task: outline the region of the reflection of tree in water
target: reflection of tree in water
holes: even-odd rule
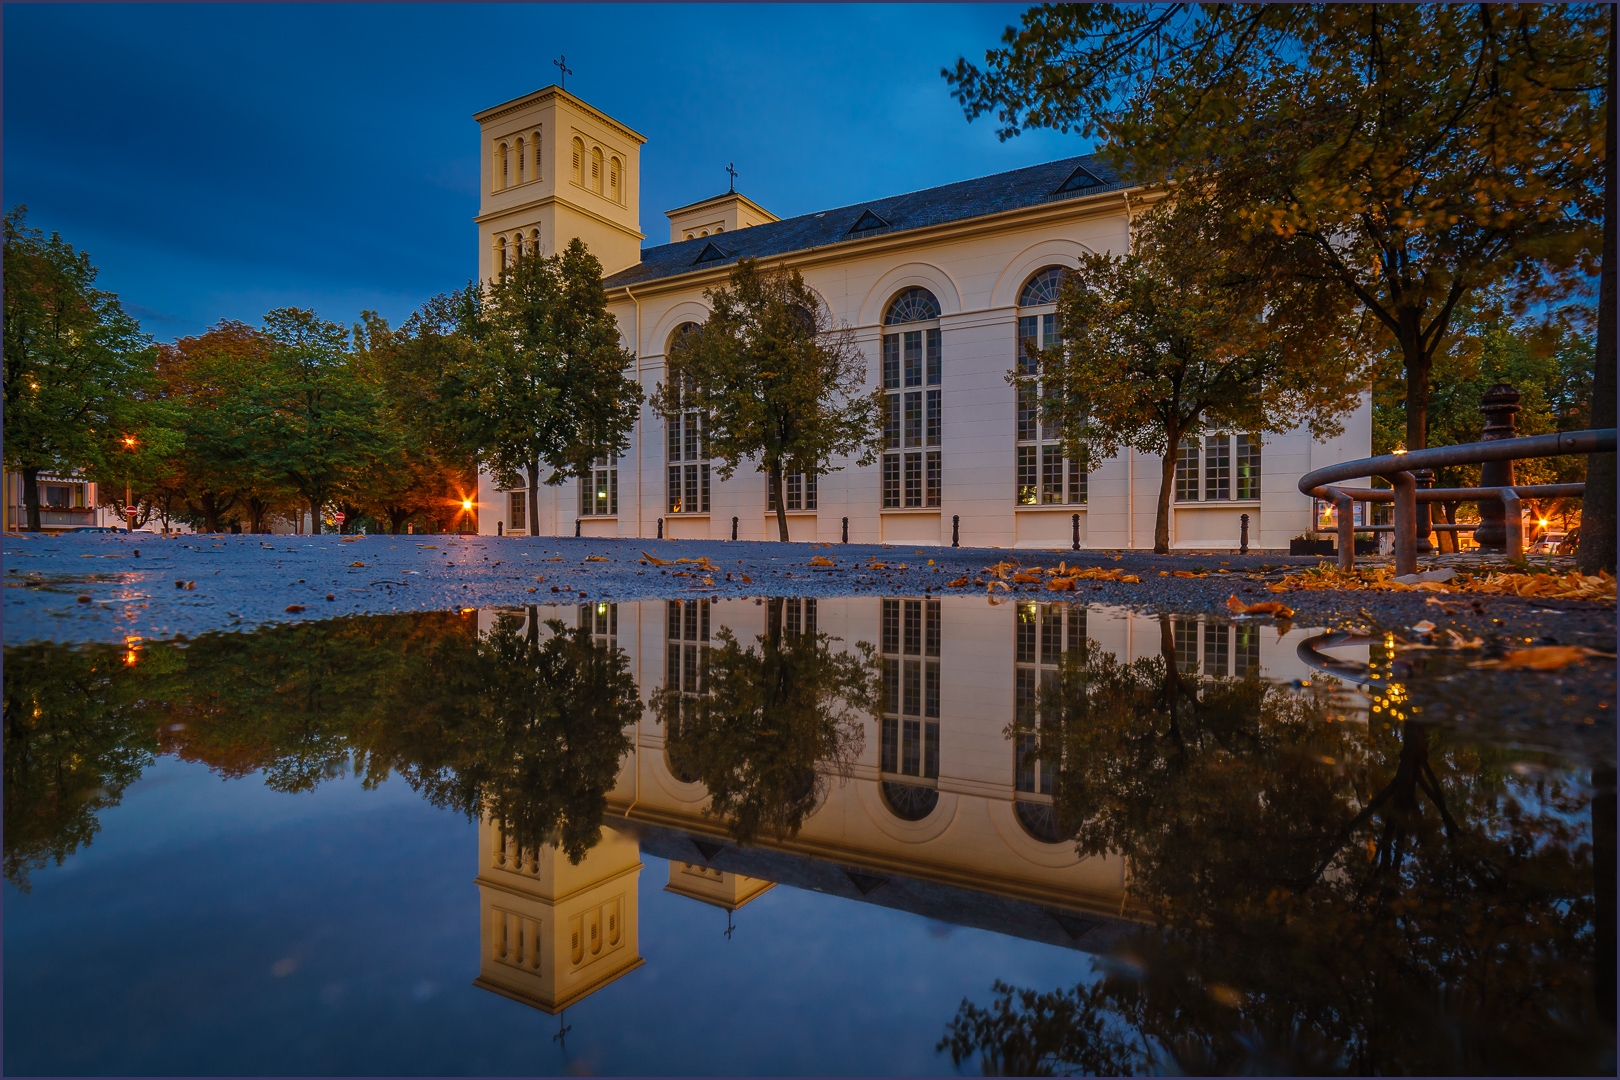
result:
[[[729,629],[721,629],[708,653],[705,694],[688,697],[672,686],[656,691],[651,702],[664,724],[671,764],[704,783],[710,796],[709,812],[727,820],[732,836],[740,843],[750,843],[763,832],[779,839],[793,836],[824,795],[829,775],[845,776],[863,744],[864,717],[875,707],[877,687],[870,645],[859,643],[859,656],[831,649],[832,637],[816,631],[783,632],[783,605],[773,602],[767,609],[767,633],[756,640],[761,648],[743,647]]]
[[[607,790],[630,743],[624,729],[639,717],[640,701],[624,655],[556,622],[543,642],[535,620],[504,618],[483,638],[470,614],[428,613],[277,625],[251,634],[210,634],[186,643],[153,643],[132,654],[120,647],[39,645],[5,652],[5,870],[8,880],[25,883],[28,869],[65,856],[94,836],[96,811],[115,802],[157,752],[173,753],[233,777],[261,771],[268,786],[283,791],[308,790],[351,769],[373,786],[395,771],[437,804],[503,819],[522,846],[555,841],[576,861],[596,842]]]
[[[1063,762],[1053,794],[1058,822],[1084,853],[1118,852],[1127,859],[1131,900],[1156,929],[1136,935],[1095,982],[1045,994],[998,985],[988,1009],[964,1002],[941,1044],[958,1063],[977,1055],[987,1072],[1565,1072],[1613,1071],[1612,980],[1593,982],[1597,924],[1615,915],[1594,908],[1591,790],[1568,775],[1410,720],[1397,695],[1384,694],[1368,723],[1343,720],[1321,688],[1304,695],[1251,678],[1204,680],[1177,672],[1168,618],[1162,654],[1125,665],[1095,647],[1069,662],[1042,708],[1059,721],[1043,730],[1042,757]]]

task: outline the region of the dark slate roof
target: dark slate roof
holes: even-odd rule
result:
[[[917,229],[1126,188],[1131,184],[1096,157],[1087,155],[1052,162],[690,240],[642,249],[641,262],[606,279],[608,289],[642,283],[732,264],[740,257],[764,257],[806,251],[844,242]]]

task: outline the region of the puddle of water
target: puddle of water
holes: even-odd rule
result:
[[[1488,675],[1455,660],[1259,622],[1140,614],[1081,604],[861,598],[710,601],[701,599],[357,617],[117,646],[25,645],[5,650],[6,1069],[11,1072],[548,1073],[972,1072],[1613,1072],[1615,860],[1612,683],[1560,673]]]

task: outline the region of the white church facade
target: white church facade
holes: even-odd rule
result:
[[[635,362],[634,375],[649,397],[663,379],[666,351],[686,325],[708,317],[703,291],[723,283],[742,256],[798,269],[838,323],[849,325],[870,361],[870,387],[882,386],[892,399],[885,449],[871,465],[789,480],[787,512],[792,540],[1025,548],[1152,548],[1162,459],[1129,451],[1084,473],[1068,460],[1007,377],[1029,336],[1041,343],[1054,332],[1055,280],[1085,252],[1125,252],[1143,194],[1093,157],[1079,157],[782,220],[734,191],[669,211],[669,243],[643,248],[639,222],[639,152],[645,137],[554,85],[479,113],[482,166],[478,274],[486,281],[523,253],[551,254],[577,235],[603,263],[610,303]],[[764,475],[745,462],[724,482],[704,454],[697,417],[665,417],[644,405],[626,454],[599,463],[589,481],[541,487],[537,517],[544,535],[770,539],[778,535]],[[1311,527],[1312,502],[1295,488],[1299,475],[1327,464],[1371,454],[1371,403],[1366,394],[1338,438],[1317,443],[1303,428],[1280,436],[1211,431],[1179,447],[1171,539],[1178,550],[1235,550],[1246,514],[1251,548],[1278,550]],[[480,532],[525,532],[526,492],[501,490],[487,473],[479,478]]]

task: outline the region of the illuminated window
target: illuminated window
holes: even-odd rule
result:
[[[667,503],[670,514],[710,513],[710,464],[705,451],[703,417],[698,411],[679,409],[666,417],[668,490]],[[676,327],[666,348],[666,355],[672,354],[682,339],[698,329],[697,323],[688,322]],[[680,399],[686,399],[688,387],[682,386]]]
[[[617,478],[616,457],[600,457],[594,461],[586,476],[580,481],[580,516],[617,515]]]
[[[1020,292],[1015,364],[1020,377],[1016,387],[1015,448],[1016,500],[1021,505],[1086,504],[1088,491],[1088,475],[1078,462],[1065,456],[1062,444],[1062,432],[1056,425],[1040,420],[1039,411],[1045,389],[1039,377],[1039,357],[1045,349],[1061,346],[1056,324],[1056,304],[1064,270],[1054,265],[1036,273]]]
[[[598,602],[593,604],[589,603],[579,605],[578,618],[578,626],[590,633],[597,644],[613,649],[617,647],[617,603]]]
[[[904,328],[883,335],[884,447],[882,466],[882,507],[887,508],[940,507],[942,490],[942,400],[942,350],[939,301],[927,289],[910,288],[894,299],[885,314],[884,325]]]

